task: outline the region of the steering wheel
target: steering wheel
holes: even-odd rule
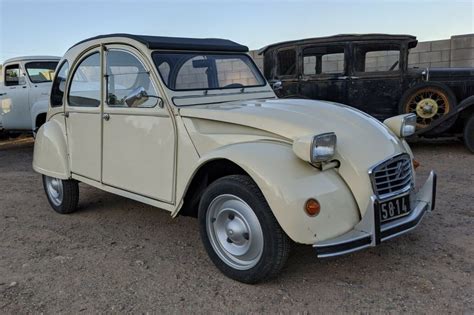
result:
[[[389,69],[388,71],[393,71],[396,66],[398,65],[399,61],[397,60]]]

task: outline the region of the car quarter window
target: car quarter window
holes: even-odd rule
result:
[[[74,72],[72,81],[69,89],[68,100],[69,106],[86,107],[97,107],[100,105],[101,95],[101,89],[100,76],[101,72],[100,65],[100,56],[99,52],[95,52],[82,60]]]
[[[400,64],[400,45],[394,44],[367,44],[365,45],[357,45],[355,48],[355,66],[354,70],[357,72],[377,72],[398,71]]]
[[[278,51],[277,56],[277,60],[278,64],[277,71],[278,75],[295,75],[296,73],[296,51],[293,49],[285,49],[287,50],[282,50]]]
[[[54,79],[52,86],[51,95],[51,100],[50,102],[52,107],[58,107],[63,105],[63,98],[65,89],[65,85],[67,77],[69,70],[69,64],[66,60],[61,66],[55,78]]]
[[[121,50],[109,50],[106,54],[107,95],[107,104],[112,107],[129,107],[148,108],[156,106],[157,102],[157,93],[152,83],[149,72],[145,68],[138,58],[131,53]],[[127,105],[126,99],[139,90],[144,90],[147,96],[141,101]]]
[[[308,47],[303,50],[303,73],[306,75],[335,74],[340,74],[344,73],[345,61],[344,55],[345,49],[341,46],[332,46],[326,47],[320,46],[322,47]]]
[[[19,64],[12,64],[14,65],[9,65],[5,67],[4,74],[4,78],[5,86],[13,86],[20,85],[19,79],[20,77],[20,71]]]

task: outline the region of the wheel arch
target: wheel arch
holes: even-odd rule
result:
[[[183,204],[176,215],[190,216],[197,218],[199,201],[205,189],[214,181],[225,176],[232,175],[250,175],[240,166],[227,158],[219,157],[206,160],[202,163],[194,173],[183,196]]]
[[[37,133],[35,141],[33,159],[33,169],[37,172],[48,176],[66,180],[70,178],[71,176],[69,164],[66,138],[65,127],[59,120],[53,118],[41,126]]]
[[[214,179],[227,175],[240,174],[248,175],[256,183],[269,205],[273,214],[284,231],[294,242],[306,244],[313,244],[317,241],[326,239],[340,235],[349,230],[360,220],[360,213],[354,197],[348,187],[335,170],[320,171],[296,156],[293,152],[290,144],[276,141],[256,141],[229,145],[211,152],[201,157],[195,172],[188,181],[190,183],[183,194],[183,206],[173,214],[190,215],[190,211],[196,211],[203,191],[207,187],[206,182],[199,181],[200,176],[217,165],[227,168],[227,172],[222,173],[216,172],[219,176]],[[310,198],[317,198],[322,206],[322,213],[315,217],[309,217],[304,211],[304,204]]]

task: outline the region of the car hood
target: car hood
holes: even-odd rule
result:
[[[351,107],[331,102],[296,99],[272,99],[268,100],[256,100],[184,107],[179,108],[181,117],[196,118],[244,126],[274,134],[286,139],[290,142],[301,136],[321,134],[327,132],[335,132],[337,139],[336,157],[341,163],[339,172],[353,192],[362,212],[364,213],[370,197],[366,188],[360,188],[361,180],[371,187],[368,171],[374,165],[394,155],[406,152],[405,144],[392,133],[385,125],[368,115]]]

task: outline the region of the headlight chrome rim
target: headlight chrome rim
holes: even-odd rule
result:
[[[410,136],[414,134],[416,130],[416,126],[417,116],[414,114],[407,114],[403,119],[403,121],[401,125],[400,134],[402,137],[406,137]]]
[[[331,160],[334,156],[336,150],[337,138],[336,134],[333,132],[327,132],[314,136],[310,150],[310,160],[312,164],[316,164],[327,161]],[[315,151],[319,148],[319,156],[315,155]]]

